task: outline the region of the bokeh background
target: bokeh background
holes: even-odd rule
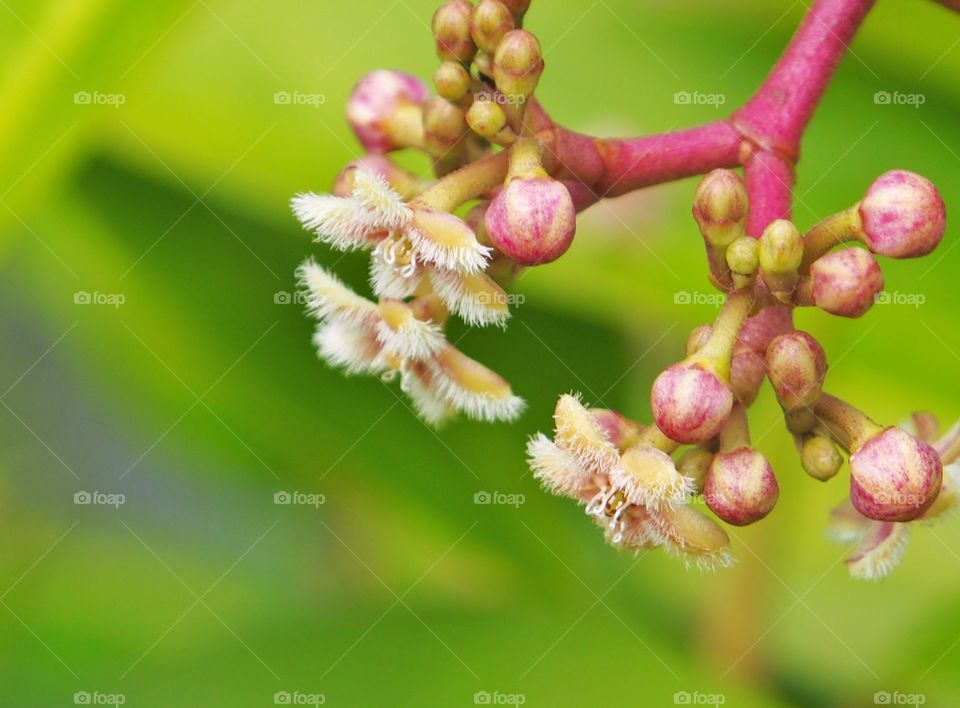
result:
[[[435,0],[385,2],[6,0],[0,1],[0,461],[0,701],[10,706],[58,706],[122,696],[128,706],[273,705],[276,691],[337,706],[473,706],[477,692],[534,706],[673,705],[676,692],[735,706],[871,706],[878,691],[948,707],[960,696],[960,560],[957,521],[917,530],[901,568],[881,584],[852,581],[841,562],[848,552],[823,537],[828,510],[845,496],[845,478],[821,485],[802,473],[768,389],[752,412],[755,436],[780,473],[781,503],[764,523],[732,533],[738,566],[703,576],[659,552],[636,557],[609,549],[575,505],[540,492],[523,464],[526,436],[548,426],[560,392],[580,390],[588,401],[647,419],[649,385],[658,371],[679,356],[687,330],[714,317],[698,235],[688,212],[695,180],[664,186],[596,207],[582,219],[577,243],[561,262],[524,275],[517,288],[526,297],[507,332],[470,331],[460,346],[506,376],[531,405],[517,425],[489,425],[458,421],[435,433],[416,420],[393,388],[373,379],[346,380],[315,359],[303,306],[290,302],[296,264],[311,253],[362,290],[365,263],[313,245],[288,212],[287,199],[299,190],[324,190],[358,148],[341,115],[352,82],[374,67],[402,68],[428,78],[435,66],[428,26]],[[728,114],[765,75],[803,14],[806,2],[535,1],[527,19],[547,50],[541,98],[559,122],[599,134],[637,134],[687,126]],[[796,220],[803,227],[857,199],[873,177],[894,166],[919,171],[937,182],[952,209],[960,192],[960,18],[928,1],[880,2],[858,36],[807,135],[800,166]],[[831,388],[889,423],[923,407],[949,421],[958,415],[957,231],[951,227],[940,250],[923,261],[885,263],[888,289],[915,303],[879,306],[856,322],[803,311],[799,323],[821,336],[832,359]],[[319,507],[275,505],[278,491],[324,495]],[[677,91],[722,94],[725,105],[677,105]],[[477,492],[523,495],[519,506],[474,504]],[[83,492],[125,495],[119,506],[74,503]],[[876,103],[877,91],[922,96],[922,105]],[[312,106],[274,103],[282,91],[319,95]],[[405,156],[405,165],[424,171],[424,160]],[[702,304],[675,304],[681,291]]]

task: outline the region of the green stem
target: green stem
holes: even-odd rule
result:
[[[502,183],[507,173],[508,161],[508,151],[501,151],[457,170],[445,176],[411,203],[411,207],[421,206],[442,211],[452,211],[468,201],[479,197],[488,190]]]
[[[700,364],[712,370],[725,381],[729,382],[732,355],[741,327],[753,308],[755,295],[752,289],[745,289],[729,295],[715,322],[710,336],[704,346],[691,357],[687,358],[687,363]]]
[[[883,427],[877,424],[866,415],[851,405],[831,395],[823,393],[814,409],[817,418],[827,427],[834,438],[852,453],[856,452],[868,441],[882,431]]]
[[[828,217],[814,226],[804,236],[803,241],[804,253],[799,272],[804,273],[808,271],[811,264],[837,245],[858,240],[861,222],[859,215],[858,204],[853,207]]]

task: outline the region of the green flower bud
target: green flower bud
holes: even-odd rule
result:
[[[693,206],[693,214],[707,243],[712,246],[724,249],[730,246],[735,239],[742,236],[748,209],[748,202],[746,190],[742,180],[736,173],[726,169],[716,169],[704,176],[697,188]]]
[[[493,73],[498,89],[510,98],[527,97],[533,94],[544,68],[544,64],[540,44],[534,35],[524,30],[513,30],[504,35],[495,53]]]
[[[468,72],[461,63],[450,61],[444,61],[435,72],[433,78],[438,94],[442,97],[453,102],[459,101],[466,96],[470,88],[471,78]]]
[[[798,270],[803,259],[804,252],[801,234],[790,221],[781,219],[771,222],[764,231],[759,241],[759,265],[763,272],[763,277],[773,295],[783,302],[788,302],[798,282]]]
[[[470,28],[473,5],[469,0],[449,0],[438,8],[433,17],[432,24],[432,29],[435,40],[437,53],[441,59],[449,61],[467,62],[472,59],[476,51],[476,47],[471,36]]]
[[[757,240],[748,236],[742,236],[735,239],[726,250],[726,262],[732,273],[735,287],[741,289],[747,286],[756,273],[759,266],[759,245]]]
[[[471,23],[471,36],[477,47],[484,52],[494,53],[503,36],[516,27],[515,17],[509,7],[499,0],[480,0],[473,12]]]
[[[496,102],[487,100],[475,100],[466,114],[467,123],[473,131],[484,138],[491,139],[503,130],[506,125],[507,118],[503,110]]]
[[[441,97],[434,97],[425,104],[423,117],[424,125],[424,140],[427,151],[434,157],[440,157],[451,151],[462,139],[467,130],[464,110]]]
[[[829,437],[817,434],[804,436],[801,446],[801,463],[804,470],[812,477],[821,481],[827,481],[838,473],[843,463],[843,458],[833,441]]]

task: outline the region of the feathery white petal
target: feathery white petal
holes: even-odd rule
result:
[[[346,374],[374,374],[382,372],[386,368],[380,355],[380,347],[374,335],[366,329],[344,321],[334,320],[317,325],[313,338],[313,342],[317,348],[318,355],[333,366],[343,368]]]
[[[433,388],[429,376],[423,371],[412,369],[404,372],[401,382],[401,388],[410,398],[418,415],[431,425],[438,426],[455,414],[454,409],[445,402]]]
[[[856,554],[845,561],[851,576],[861,579],[878,580],[886,576],[898,565],[901,560],[909,538],[909,529],[906,524],[891,522],[877,522],[858,548]]]
[[[571,497],[582,500],[585,495],[592,496],[597,490],[590,473],[579,465],[575,457],[559,447],[543,433],[538,433],[528,441],[527,449],[528,461],[534,477],[551,493]]]
[[[388,228],[388,224],[382,217],[366,208],[355,199],[310,193],[296,195],[291,201],[291,208],[303,226],[316,233],[316,240],[342,251],[370,248],[375,244],[369,237],[371,233]]]
[[[464,413],[469,417],[477,420],[490,422],[499,421],[513,421],[522,413],[526,405],[523,399],[507,392],[500,393],[472,390],[448,374],[433,360],[430,364],[430,373],[437,393],[453,408]]]
[[[397,192],[392,189],[384,177],[368,170],[358,169],[353,176],[352,196],[361,205],[370,212],[376,214],[385,226],[392,229],[396,229],[408,224],[412,216],[412,211]]]
[[[431,280],[434,290],[449,309],[471,326],[495,325],[505,327],[510,314],[507,304],[507,294],[483,273],[471,274],[461,274],[455,271],[431,268]]]
[[[412,296],[422,282],[423,271],[416,268],[399,267],[387,261],[381,254],[379,245],[371,258],[369,282],[374,292],[378,297],[394,299],[402,299]]]
[[[377,325],[377,338],[387,353],[392,354],[402,359],[407,359],[413,361],[420,361],[428,359],[437,354],[444,346],[446,342],[441,328],[436,323],[421,321],[412,316],[397,326],[392,326],[386,322],[382,321]]]
[[[477,273],[485,269],[492,250],[475,240],[470,243],[451,245],[432,239],[424,232],[412,227],[407,227],[406,234],[414,245],[419,259],[433,264],[443,269],[455,271],[461,273]]]
[[[306,294],[308,311],[317,319],[336,318],[355,323],[374,327],[380,318],[376,304],[358,295],[345,285],[336,277],[311,260],[302,263],[297,272],[298,279]]]

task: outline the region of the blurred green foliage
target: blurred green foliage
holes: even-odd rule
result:
[[[398,0],[392,3],[67,0],[0,1],[0,256],[3,265],[0,520],[0,694],[4,706],[69,705],[76,691],[124,694],[128,705],[272,705],[276,691],[324,694],[328,705],[472,706],[476,691],[522,694],[528,705],[673,705],[675,691],[722,694],[730,706],[871,706],[875,691],[923,692],[927,705],[954,706],[960,691],[960,567],[956,522],[917,531],[902,567],[879,585],[851,581],[843,568],[844,551],[822,538],[827,511],[846,494],[844,479],[823,485],[804,478],[768,391],[753,411],[755,438],[780,472],[782,501],[762,525],[732,532],[738,566],[703,577],[662,554],[618,555],[572,504],[541,493],[525,469],[523,449],[528,434],[547,427],[555,396],[570,389],[643,420],[652,377],[680,353],[686,331],[716,314],[709,306],[675,306],[676,291],[709,292],[689,204],[695,181],[664,186],[593,208],[565,260],[523,276],[517,288],[527,297],[508,332],[469,331],[461,347],[507,376],[531,408],[514,426],[455,422],[436,434],[420,424],[394,388],[372,379],[347,380],[315,360],[302,307],[275,302],[294,289],[292,270],[311,252],[362,289],[365,263],[312,246],[288,213],[286,200],[299,190],[323,190],[358,148],[341,115],[352,82],[373,67],[403,68],[427,78],[435,65],[428,28],[434,0]],[[535,2],[527,20],[547,50],[541,100],[565,126],[600,133],[645,133],[714,119],[744,100],[769,69],[801,17],[804,2]],[[933,178],[953,207],[960,183],[959,18],[929,2],[878,3],[811,125],[800,166],[796,220],[803,227],[858,198],[874,175],[898,166]],[[852,323],[804,312],[799,323],[821,336],[832,359],[830,387],[889,422],[926,407],[947,419],[957,415],[956,283],[960,261],[953,227],[940,251],[923,261],[884,264],[889,291],[924,295],[922,307],[885,306]],[[279,490],[325,494],[320,509],[274,505]],[[520,508],[474,505],[479,490],[525,495]],[[677,90],[724,94],[723,107],[676,105]],[[73,504],[80,491],[125,494],[120,508]],[[876,91],[924,94],[922,107],[876,105]],[[320,107],[277,105],[279,90],[323,94]],[[80,291],[123,295],[120,307],[74,304]],[[120,106],[75,104],[76,92],[123,95]]]

